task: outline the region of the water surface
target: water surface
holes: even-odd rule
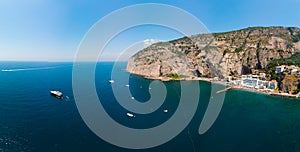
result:
[[[72,86],[72,63],[12,62],[0,62],[0,151],[7,152],[33,151],[38,152],[42,151],[46,152],[85,151],[149,151],[153,152],[162,151],[207,151],[212,152],[231,151],[300,151],[300,101],[296,99],[290,99],[268,96],[256,93],[237,90],[231,90],[227,92],[222,110],[214,125],[203,135],[198,135],[198,129],[209,100],[211,85],[207,82],[192,82],[199,83],[201,89],[198,109],[191,123],[177,137],[165,144],[154,148],[143,150],[131,150],[117,147],[104,141],[92,133],[80,117],[73,97]],[[180,83],[176,81],[165,82],[168,92],[166,100],[162,107],[150,115],[138,115],[133,119],[126,117],[127,110],[121,107],[114,97],[111,86],[108,82],[111,78],[110,74],[114,63],[108,62],[98,63],[95,73],[95,83],[99,98],[109,115],[121,124],[133,128],[145,128],[157,126],[170,118],[178,106],[180,95]],[[135,98],[141,102],[146,101],[150,98],[148,87],[152,80],[148,80],[141,77],[132,75],[130,79],[130,90]],[[61,90],[67,98],[59,100],[49,95],[49,90]],[[167,114],[161,111],[166,108],[170,111]],[[120,74],[128,75],[124,70]]]

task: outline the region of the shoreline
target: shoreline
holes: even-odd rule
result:
[[[187,78],[180,78],[176,79],[165,77],[152,77],[140,75],[137,75],[148,79],[155,80],[159,80],[164,82],[171,81],[199,81],[210,82],[210,83],[223,85],[229,88],[229,87],[231,88],[225,91],[225,92],[232,89],[233,90],[240,90],[250,92],[257,93],[270,96],[274,96],[286,98],[291,98],[300,99],[299,95],[294,95],[292,94],[275,92],[274,90],[264,89],[248,88],[240,86],[228,84],[226,82],[218,80],[214,80],[213,78],[207,78],[201,77],[197,78],[193,77]],[[130,73],[136,75],[138,74]]]

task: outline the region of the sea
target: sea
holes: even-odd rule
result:
[[[123,148],[108,142],[95,134],[88,126],[80,115],[74,96],[72,86],[73,63],[64,62],[60,63],[50,62],[0,62],[0,152],[80,152],[84,151],[93,152],[127,152],[131,151],[160,152],[249,152],[262,152],[270,151],[275,152],[289,152],[300,151],[300,100],[277,97],[239,90],[230,90],[226,92],[223,106],[217,119],[208,131],[200,135],[198,130],[212,93],[211,89],[212,84],[208,82],[192,81],[201,87],[197,110],[191,121],[179,134],[169,141],[155,147],[144,149],[137,149]],[[99,63],[81,63],[85,64],[95,64],[95,88],[101,103],[107,112],[115,121],[124,126],[139,129],[155,127],[170,119],[179,106],[181,85],[179,81],[163,82],[167,90],[166,101],[155,112],[147,114],[134,114],[136,117],[129,117],[125,114],[129,111],[121,106],[114,96],[112,85],[109,81],[111,77],[111,72],[116,62],[101,62]],[[128,87],[134,98],[140,102],[150,100],[149,85],[153,80],[129,74],[125,71],[126,63],[119,63],[119,75],[129,76]],[[49,90],[58,90],[64,93],[64,98],[60,100],[50,95]],[[108,132],[117,137],[116,130],[112,130]],[[157,134],[157,140],[165,134]],[[117,81],[113,84],[125,86]],[[168,109],[168,113],[164,113],[163,109]]]

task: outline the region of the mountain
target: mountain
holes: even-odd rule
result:
[[[156,43],[138,52],[129,59],[127,67],[127,71],[133,74],[140,75],[148,78],[159,79],[169,78],[204,77],[216,77],[223,78],[227,76],[234,75],[236,76],[249,73],[253,69],[264,69],[270,61],[282,58],[288,58],[297,52],[300,52],[300,29],[296,27],[250,27],[244,29],[222,33],[204,34],[200,34],[182,38],[167,42],[162,42]]]

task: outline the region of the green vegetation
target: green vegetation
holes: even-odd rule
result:
[[[216,51],[217,47],[208,45],[207,44],[204,48],[203,46],[203,50],[210,51],[210,50],[214,50],[215,49]]]
[[[289,58],[284,58],[271,60],[266,67],[266,71],[267,70],[275,69],[276,66],[283,65],[291,65],[300,66],[300,53],[298,52],[296,53]]]
[[[170,41],[168,42],[170,43],[177,44],[175,43],[180,43],[180,41],[183,45],[184,42],[188,42],[192,40],[188,37],[186,36],[184,37]]]
[[[234,52],[238,53],[244,50],[240,47],[241,48],[236,48]]]
[[[274,59],[269,62],[265,69],[266,73],[270,75],[270,79],[273,80],[277,80],[281,77],[274,72],[276,67],[276,66],[285,65],[291,65],[300,66],[300,53],[296,52],[298,53],[296,53],[289,58],[286,58]],[[280,51],[279,49],[278,51]]]
[[[291,94],[298,94],[300,91],[300,89],[298,89],[294,90],[295,91]]]
[[[271,72],[270,73],[270,77],[271,75],[270,80],[277,80],[278,79],[278,75],[273,71]]]
[[[293,35],[292,41],[295,43],[299,41],[300,41],[300,33],[298,34],[294,36]]]
[[[298,81],[297,89],[291,94],[298,94],[300,91],[300,83]]]
[[[163,76],[166,77],[170,78],[175,79],[188,78],[188,76],[181,75],[175,74],[167,74]]]

